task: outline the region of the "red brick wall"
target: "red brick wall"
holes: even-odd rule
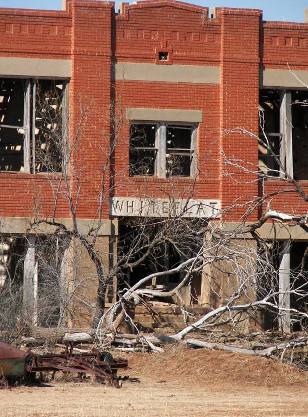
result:
[[[71,32],[72,20],[70,11],[47,11],[8,9],[0,8],[0,57],[8,56],[21,57],[69,59],[71,52]],[[54,206],[54,198],[52,182],[55,188],[57,183],[43,175],[31,175],[24,173],[8,173],[0,172],[0,216],[15,216],[20,217],[33,216],[35,211],[39,210],[43,214],[50,213]],[[60,198],[57,204],[57,215],[67,217],[68,214],[65,201]]]
[[[99,200],[101,192],[105,191],[102,197],[103,201],[102,214],[108,216],[109,197],[106,193],[109,189],[109,162],[110,132],[111,77],[111,30],[113,10],[112,5],[106,2],[74,1],[72,5],[72,16],[73,22],[72,45],[73,72],[70,87],[71,128],[70,130],[71,140],[77,143],[74,164],[74,189],[78,197],[77,212],[78,217],[85,218],[97,218],[99,208]]]
[[[75,150],[69,185],[73,191],[72,195],[77,209],[77,215],[82,218],[96,218],[100,208],[99,197],[101,189],[109,190],[109,173],[106,169],[106,153],[109,148],[110,132],[110,106],[111,30],[113,10],[110,3],[77,1],[67,1],[67,10],[58,12],[26,11],[15,9],[0,9],[0,31],[4,33],[0,38],[0,56],[47,58],[72,58],[73,70],[69,95],[70,125],[71,149]],[[50,216],[56,206],[56,215],[60,217],[70,217],[65,191],[57,193],[60,176],[55,175],[51,177],[45,174],[7,173],[0,172],[0,216],[32,216],[37,213]],[[108,216],[109,196],[103,196],[102,215]]]
[[[187,178],[166,179],[151,177],[128,177],[129,163],[129,130],[128,123],[124,121],[122,130],[116,150],[116,180],[115,195],[120,196],[134,196],[137,190],[142,196],[152,196],[165,197],[169,195],[178,196],[190,195],[193,190],[196,198],[219,198],[219,150],[218,146],[219,138],[219,86],[213,85],[177,83],[163,83],[137,82],[117,82],[117,100],[118,108],[134,107],[194,109],[203,111],[203,123],[199,126],[197,143],[200,172],[197,182]]]
[[[66,58],[70,56],[71,48],[71,34],[72,20],[69,11],[48,11],[26,10],[0,8],[0,52],[1,56],[29,57],[44,58]]]
[[[119,81],[116,86],[117,107],[120,114],[125,114],[126,107],[172,108],[203,110],[203,121],[198,130],[198,155],[200,171],[200,175],[197,182],[186,178],[165,179],[132,177],[128,177],[129,159],[129,130],[128,123],[124,121],[116,152],[116,180],[115,195],[120,196],[132,196],[137,195],[162,197],[172,195],[178,197],[187,196],[194,192],[195,198],[219,198],[219,150],[217,146],[219,139],[219,86],[201,84]],[[145,2],[129,6],[125,4],[121,14],[116,18],[116,57],[118,61],[156,63],[157,51],[168,49],[173,64],[199,65],[219,65],[220,55],[220,25],[218,21],[208,19],[208,9],[186,4],[174,4],[169,1]]]
[[[245,204],[258,195],[258,186],[254,172],[258,169],[258,153],[257,140],[249,135],[241,132],[246,131],[258,136],[259,68],[259,29],[260,11],[221,9],[217,12],[222,22],[221,81],[220,99],[221,119],[221,148],[223,152],[221,160],[222,174],[221,179],[222,201],[223,209],[227,209],[226,219],[235,220],[246,213],[248,206]],[[229,207],[233,208],[229,212]]]
[[[244,9],[217,9],[216,19],[208,19],[208,9],[169,0],[151,1],[124,6],[121,14],[115,17],[112,3],[97,1],[67,0],[67,11],[41,11],[10,9],[0,9],[0,56],[47,58],[72,58],[73,70],[70,86],[70,134],[76,150],[70,184],[78,200],[78,216],[82,218],[97,218],[100,192],[103,200],[103,216],[108,218],[110,186],[113,194],[119,196],[154,195],[158,197],[172,193],[179,196],[190,194],[197,198],[221,198],[224,208],[236,205],[235,209],[225,215],[227,220],[236,220],[245,212],[245,203],[259,194],[257,177],[252,172],[258,167],[258,152],[256,139],[241,133],[239,129],[258,134],[259,69],[263,66],[267,68],[287,68],[287,63],[294,68],[308,69],[308,25],[271,22],[262,23],[261,11]],[[116,136],[116,150],[114,156],[115,184],[110,181],[109,151],[111,135],[110,115],[114,96],[116,103],[117,113],[123,115],[127,107],[173,108],[203,110],[203,120],[198,129],[198,153],[200,174],[196,182],[189,179],[168,180],[153,178],[129,178],[128,173],[128,158],[129,150],[128,123],[124,117],[120,131]],[[156,63],[157,51],[167,49],[174,64],[221,66],[221,85],[202,84],[123,81],[112,84],[112,61]],[[51,182],[44,174],[32,175],[21,173],[0,173],[0,216],[31,216],[35,206],[47,214],[53,209],[55,181]],[[306,204],[289,194],[287,198],[279,197],[273,205],[287,210],[305,210]],[[59,198],[57,216],[69,217],[65,198]],[[245,165],[247,172],[225,163],[225,158]],[[266,190],[280,189],[280,180],[266,184]]]
[[[308,69],[308,56],[307,52],[308,42],[308,25],[296,23],[293,24],[280,22],[265,22],[263,25],[263,40],[264,44],[263,53],[263,65],[267,68],[275,68],[288,69],[288,64],[295,69]]]
[[[195,64],[202,65],[219,63],[220,45],[220,24],[213,20],[208,20],[208,9],[183,3],[175,7],[174,2],[161,0],[154,2],[141,2],[130,6],[125,4],[121,14],[116,17],[116,56],[119,61],[142,62],[155,62],[155,51],[167,47],[171,50],[172,61],[177,64]]]

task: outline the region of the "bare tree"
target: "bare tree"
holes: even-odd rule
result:
[[[298,267],[293,269],[289,285],[282,287],[279,279],[283,271],[283,256],[289,242],[285,241],[284,246],[276,239],[264,239],[258,231],[269,221],[282,227],[293,223],[307,232],[307,212],[300,215],[275,211],[271,207],[271,200],[280,194],[295,193],[306,202],[307,196],[300,182],[287,172],[285,165],[278,156],[264,125],[264,113],[260,112],[260,135],[256,135],[241,128],[236,129],[255,145],[259,143],[275,163],[273,168],[265,172],[242,161],[230,158],[221,150],[225,175],[231,176],[236,172],[253,175],[254,181],[262,183],[269,178],[279,176],[288,186],[268,194],[264,193],[244,203],[239,201],[209,216],[193,218],[188,214],[194,204],[193,198],[198,172],[193,175],[195,179],[180,196],[176,186],[176,176],[170,175],[168,181],[174,183],[173,192],[162,189],[161,194],[165,193],[169,209],[164,215],[136,216],[123,222],[124,229],[117,242],[118,248],[117,259],[109,269],[105,269],[104,254],[97,249],[97,241],[103,220],[103,206],[113,193],[115,176],[121,176],[122,172],[114,172],[111,182],[106,181],[112,168],[112,162],[123,120],[122,116],[109,109],[114,121],[114,130],[110,148],[100,169],[97,217],[88,231],[81,230],[78,221],[78,209],[83,171],[78,162],[78,154],[89,109],[81,109],[80,124],[73,137],[68,132],[69,120],[63,118],[63,96],[47,89],[42,94],[38,88],[37,117],[41,124],[34,165],[47,173],[46,179],[53,194],[53,216],[44,217],[39,199],[34,204],[34,217],[30,231],[36,238],[37,256],[45,280],[37,301],[37,322],[50,326],[62,326],[69,318],[79,313],[72,308],[73,300],[83,303],[88,302],[79,295],[80,287],[88,286],[87,275],[81,280],[68,283],[62,267],[67,261],[67,249],[77,241],[77,257],[81,247],[86,251],[95,269],[98,281],[97,302],[94,323],[98,339],[102,341],[107,333],[117,334],[121,322],[126,321],[133,332],[139,333],[141,329],[133,314],[137,305],[142,304],[151,312],[153,302],[162,301],[179,307],[183,317],[183,328],[169,336],[174,341],[183,341],[190,333],[202,330],[202,334],[209,334],[220,329],[240,330],[247,321],[268,322],[270,327],[285,330],[289,328],[306,330],[308,317],[306,308],[307,292],[307,249],[304,253]],[[155,157],[142,132],[132,133],[136,144],[132,152],[142,147],[143,159],[132,157],[132,171],[147,175]],[[207,312],[199,318],[192,317],[187,305],[199,303],[196,288],[202,284],[209,296],[202,302]],[[233,229],[223,220],[226,214],[231,213],[239,207],[244,211],[241,220]],[[70,224],[61,221],[56,217],[59,204],[64,201],[69,208]],[[178,172],[181,161],[190,155],[185,149],[183,154],[168,163],[168,169]],[[110,287],[116,279],[117,285],[116,299],[108,309],[105,304]],[[255,222],[249,220],[252,213],[264,206],[268,207]],[[154,195],[147,195],[147,201],[155,200]],[[9,287],[5,291],[12,292],[13,278]],[[155,344],[148,339],[151,349],[155,349]],[[18,291],[13,290],[14,297],[18,296]],[[59,253],[56,260],[52,253]]]

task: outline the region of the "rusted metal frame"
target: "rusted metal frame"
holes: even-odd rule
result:
[[[104,354],[103,352],[79,354],[61,354],[35,355],[30,352],[24,352],[6,344],[0,343],[0,370],[1,368],[1,363],[7,375],[23,376],[28,377],[34,376],[36,372],[55,372],[59,371],[68,372],[74,372],[80,374],[88,374],[93,376],[97,379],[107,382],[116,387],[120,387],[119,380],[117,376],[117,370],[120,368],[127,368],[127,360],[121,360],[114,359],[108,362],[99,359]]]

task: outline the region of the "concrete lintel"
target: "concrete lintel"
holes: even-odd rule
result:
[[[72,65],[71,60],[67,59],[44,59],[28,58],[6,57],[0,57],[0,76],[9,77],[23,77],[54,78],[61,79],[66,78],[70,78],[72,73]]]
[[[195,123],[202,122],[202,111],[198,110],[169,109],[145,108],[127,108],[126,115],[128,120],[149,121],[184,122],[191,122]]]
[[[8,217],[0,217],[0,234],[6,234],[10,235],[21,234],[52,234],[55,230],[54,226],[44,223],[30,227],[34,221],[30,218]],[[116,236],[118,233],[118,221],[105,219],[101,221],[89,219],[77,219],[78,230],[83,235],[88,235],[91,229],[95,231],[93,234],[97,234],[97,236]],[[58,223],[61,223],[70,230],[72,230],[72,219],[62,218],[54,220]]]
[[[278,240],[285,241],[289,240],[298,241],[308,241],[308,233],[302,228],[298,225],[292,225],[277,223],[267,223],[260,227],[257,231],[258,235],[263,239]]]
[[[212,84],[220,84],[220,67],[216,66],[180,65],[176,64],[168,65],[160,65],[148,63],[140,63],[120,62],[115,65],[115,74],[116,80],[140,81],[157,82],[165,82],[176,83],[180,82],[187,83]]]
[[[308,70],[300,70],[278,69],[265,69],[261,74],[260,81],[261,79],[261,88],[267,87],[286,88],[303,88],[301,89],[307,88],[308,84]]]
[[[296,225],[292,225],[277,223],[264,223],[256,232],[260,238],[267,240],[274,240],[285,241],[289,240],[300,241],[308,241],[308,233],[301,228],[300,226]],[[245,225],[249,227],[249,223],[226,222],[221,225],[221,228],[225,231],[232,233],[234,233],[235,238],[253,239],[252,235],[248,233],[243,234],[242,231]]]

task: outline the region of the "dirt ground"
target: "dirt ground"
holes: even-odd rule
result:
[[[169,417],[257,417],[261,416],[280,417],[308,416],[308,381],[307,374],[292,367],[266,359],[219,352],[211,352],[203,350],[172,350],[163,354],[127,354],[131,370],[123,373],[130,376],[130,380],[124,382],[121,390],[88,382],[78,383],[58,381],[43,387],[21,387],[0,391],[0,417],[7,417]]]

